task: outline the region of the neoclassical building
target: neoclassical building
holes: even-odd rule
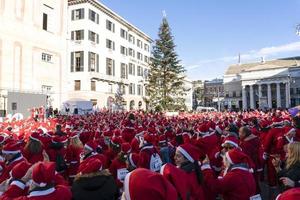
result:
[[[291,58],[286,58],[268,61],[262,60],[261,62],[244,64],[238,64],[229,66],[224,76],[225,103],[225,107],[231,109],[254,109],[259,108],[263,109],[272,108],[288,108],[300,104],[300,57],[293,57]]]

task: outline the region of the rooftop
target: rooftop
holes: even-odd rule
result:
[[[150,43],[154,41],[149,36],[133,25],[116,13],[101,3],[100,4],[99,0],[68,0],[68,5],[74,5],[84,3],[89,3],[94,6],[100,10],[125,26],[127,26],[129,29],[130,30],[134,32],[146,40]]]
[[[243,64],[237,64],[229,66],[229,67],[225,73],[225,75],[232,75],[239,74],[242,72],[257,71],[261,70],[276,69],[283,68],[300,67],[300,57],[291,57],[289,58],[283,58],[275,60],[268,61],[262,62],[251,63]]]

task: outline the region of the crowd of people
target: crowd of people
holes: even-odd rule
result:
[[[220,199],[227,200],[257,200],[262,199],[262,193],[268,193],[268,199],[285,200],[300,200],[300,116],[293,117],[286,111],[275,110],[266,112],[259,111],[239,112],[218,112],[191,114],[181,114],[177,116],[168,117],[162,113],[146,113],[142,111],[130,112],[112,112],[105,110],[96,113],[87,115],[59,116],[52,118],[37,117],[33,115],[27,119],[0,123],[0,200],[50,199],[61,200],[114,200],[118,199],[133,200],[212,200]]]

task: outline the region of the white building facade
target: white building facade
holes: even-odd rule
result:
[[[240,64],[230,66],[224,76],[225,100],[229,109],[254,109],[261,108],[259,109],[278,108],[289,108],[300,104],[300,57],[296,57],[294,58],[287,58],[269,61],[262,61],[258,63]]]
[[[0,0],[0,91],[0,108],[2,116],[12,111],[17,112],[23,112],[32,106],[42,106],[51,105],[58,108],[61,103],[66,97],[66,93],[64,90],[66,84],[64,75],[66,63],[66,33],[67,28],[64,20],[67,15],[67,2],[60,0]],[[47,102],[37,101],[36,95],[43,95]],[[26,102],[20,98],[18,98],[18,94],[23,94],[30,99]],[[14,100],[10,99],[10,94],[13,94]]]
[[[185,78],[184,81],[185,97],[184,95],[185,103],[186,107],[188,111],[194,110],[193,109],[193,93],[194,89],[192,80],[191,80],[187,78]]]
[[[123,103],[126,110],[147,108],[143,100],[146,94],[145,86],[147,81],[149,66],[151,38],[108,8],[96,0],[69,0],[68,15],[68,30],[69,44],[67,48],[69,60],[68,69],[69,73],[68,84],[68,99],[77,99],[91,100],[96,107],[101,108],[112,108],[116,93],[120,90],[124,99]]]

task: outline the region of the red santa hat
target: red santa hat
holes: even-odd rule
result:
[[[79,136],[80,135],[76,132],[71,132],[69,136],[70,139],[78,138]]]
[[[224,139],[224,140],[222,144],[222,148],[223,147],[227,144],[229,144],[235,147],[236,147],[240,146],[238,145],[239,141],[238,140],[235,136],[230,135],[228,136]]]
[[[96,152],[98,146],[96,142],[93,140],[91,140],[87,142],[84,146],[84,148],[94,152]]]
[[[85,160],[80,164],[79,169],[78,168],[79,173],[84,174],[88,174],[96,172],[101,171],[103,166],[101,160],[97,158],[91,158],[86,160]]]
[[[68,141],[66,137],[64,136],[56,136],[52,138],[52,142],[55,143],[66,143]]]
[[[161,174],[153,172],[147,169],[139,168],[127,174],[125,178],[124,184],[124,188],[125,196],[127,200],[164,200],[177,200],[177,191]]]
[[[165,135],[160,135],[159,138],[159,143],[166,143],[167,141],[167,139]]]
[[[186,200],[187,199],[186,194],[187,194],[189,190],[187,181],[186,177],[186,173],[182,170],[171,164],[166,164],[162,166],[160,173],[175,187],[182,200]]]
[[[250,156],[248,156],[240,150],[236,148],[237,149],[233,149],[227,152],[226,152],[225,156],[231,165],[232,164],[237,164],[244,163],[248,164],[249,168],[252,168],[253,164],[253,163],[249,157]]]
[[[184,144],[183,144],[178,147],[177,148],[178,151],[188,160],[193,163],[194,161],[198,161],[199,157],[200,157],[199,150],[198,148],[193,145],[188,143]]]
[[[4,154],[16,154],[21,152],[21,148],[19,144],[17,142],[13,141],[12,141],[8,143],[3,147],[2,152]]]
[[[129,164],[134,167],[137,168],[137,166],[139,159],[139,154],[135,153],[130,153],[128,157]]]
[[[284,135],[292,135],[296,134],[296,129],[292,127],[288,127],[290,126],[284,128]]]
[[[131,149],[131,145],[128,143],[123,143],[121,146],[121,151],[127,154],[130,153]]]
[[[31,139],[35,141],[39,141],[40,143],[40,139],[38,138],[40,138],[40,134],[37,132],[33,132],[32,134],[31,132],[30,139]]]
[[[55,173],[55,163],[53,162],[40,162],[36,164],[35,164],[33,168],[32,175],[32,179],[34,184],[40,187],[44,187],[50,184],[54,181]]]
[[[11,177],[15,179],[20,179],[24,177],[28,170],[31,166],[31,164],[26,161],[23,161],[19,163],[15,166],[13,168],[11,172]]]
[[[300,188],[293,188],[291,189],[290,189],[277,196],[276,200],[299,200],[300,198]]]
[[[116,147],[120,147],[122,143],[122,141],[121,137],[113,137],[111,141],[111,144]]]

